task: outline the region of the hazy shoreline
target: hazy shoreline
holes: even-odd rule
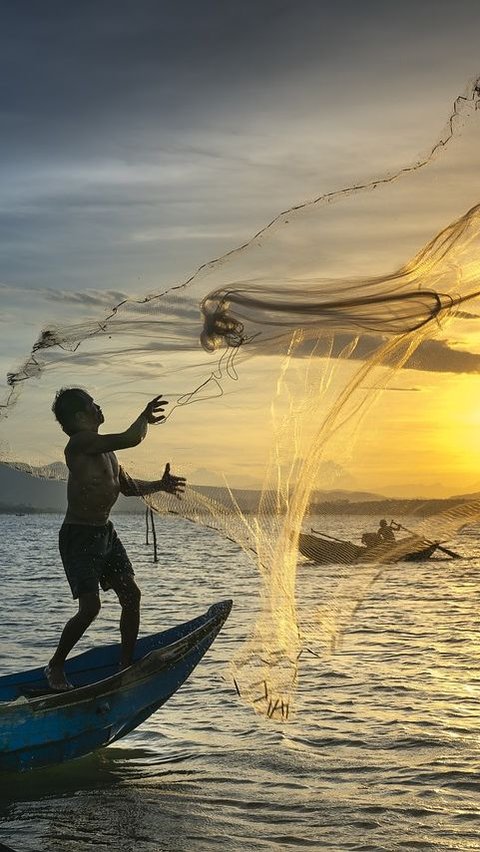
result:
[[[332,515],[361,515],[391,518],[401,515],[422,516],[428,516],[463,505],[468,500],[464,499],[453,498],[444,500],[398,499],[373,501],[351,502],[347,500],[322,502],[314,503],[308,508],[307,516]],[[62,514],[66,509],[50,507],[36,507],[23,504],[13,505],[0,505],[0,515],[29,515]],[[121,508],[114,510],[114,515],[143,515],[146,506],[138,505],[129,509]],[[257,506],[247,505],[240,505],[242,512],[248,515],[257,513]],[[236,509],[226,507],[232,514],[236,514]]]

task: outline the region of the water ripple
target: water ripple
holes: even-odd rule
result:
[[[248,635],[259,607],[256,567],[243,554],[208,530],[182,525],[169,518],[158,522],[160,562],[156,565],[144,543],[143,517],[118,516],[115,523],[133,560],[143,595],[142,630],[151,633],[200,613],[215,600],[233,596],[235,606],[225,628],[187,684],[161,710],[119,744],[66,765],[0,780],[0,840],[22,852],[91,852],[91,848],[124,852],[200,852],[214,848],[231,851],[316,848],[336,852],[398,852],[409,849],[462,852],[480,849],[479,758],[480,697],[478,607],[480,535],[470,527],[454,543],[467,559],[386,567],[346,629],[338,654],[330,656],[321,648],[303,656],[295,714],[287,727],[264,721],[239,702],[228,674],[228,660]],[[9,568],[2,580],[1,667],[6,672],[44,663],[73,607],[56,548],[58,516],[0,517],[0,535]],[[340,587],[336,567],[304,567],[298,576],[299,608],[305,610],[331,595],[340,607],[349,594],[348,577]],[[79,651],[118,635],[118,607],[112,595],[105,594],[101,614],[79,646]],[[330,533],[341,537],[363,523],[361,517],[331,519]],[[369,575],[358,568],[354,580]]]

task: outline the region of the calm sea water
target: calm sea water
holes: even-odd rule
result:
[[[228,677],[228,661],[249,633],[258,607],[258,581],[254,564],[233,545],[207,530],[171,519],[157,521],[160,563],[153,564],[151,550],[144,545],[143,518],[118,515],[114,522],[132,558],[143,593],[142,632],[154,632],[200,614],[213,602],[233,596],[235,607],[221,634],[184,687],[161,710],[119,744],[63,766],[0,779],[0,840],[21,852],[88,852],[92,849],[144,852],[317,849],[332,850],[480,850],[480,627],[479,622],[480,530],[466,529],[453,544],[467,558],[387,567],[372,587],[346,630],[340,652],[318,658],[306,653],[301,671],[296,714],[287,726],[263,720],[240,702]],[[62,518],[53,516],[0,516],[2,603],[0,626],[0,672],[5,673],[46,662],[63,625],[74,610],[57,551],[57,530]],[[300,592],[304,604],[320,603],[336,581],[336,569],[310,566],[299,571]],[[95,643],[111,642],[117,631],[118,607],[111,592],[104,595],[101,614],[77,650],[83,650]],[[329,532],[342,535],[373,526],[370,518],[329,518]]]

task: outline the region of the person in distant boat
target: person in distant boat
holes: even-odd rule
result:
[[[372,548],[378,546],[382,541],[378,533],[376,532],[364,532],[361,538],[362,544],[367,548]]]
[[[186,479],[171,475],[168,462],[161,480],[149,482],[132,479],[119,464],[114,451],[138,446],[145,437],[149,426],[165,421],[163,411],[168,402],[158,395],[149,403],[128,429],[121,433],[101,435],[97,432],[105,420],[101,408],[85,390],[78,388],[62,388],[56,395],[52,410],[63,431],[70,437],[64,452],[69,472],[67,492],[67,512],[59,533],[59,549],[73,598],[78,600],[78,611],[65,625],[57,648],[44,671],[50,688],[60,691],[72,688],[65,677],[64,666],[67,656],[100,611],[99,587],[115,590],[121,606],[120,628],[121,636],[120,669],[131,664],[139,627],[141,593],[135,582],[133,566],[108,516],[120,493],[127,496],[143,496],[162,490],[181,498],[185,488]]]
[[[388,526],[386,519],[381,519],[379,523],[379,528],[377,534],[381,542],[395,542],[394,528],[396,530],[400,529],[398,525],[392,522]]]

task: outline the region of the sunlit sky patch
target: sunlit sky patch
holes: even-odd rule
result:
[[[12,4],[2,15],[0,63],[4,87],[0,117],[0,297],[1,301],[0,370],[3,375],[27,353],[43,324],[102,312],[126,296],[150,293],[184,279],[201,263],[243,242],[282,210],[302,200],[387,173],[415,160],[435,141],[455,97],[478,71],[478,28],[480,13],[475,3],[403,3],[400,8],[378,2],[331,4],[306,1],[301,3],[269,2],[239,4],[170,2],[44,4],[25,10]],[[419,352],[418,369],[406,371],[402,381],[425,391],[405,410],[405,392],[396,395],[395,422],[377,434],[375,449],[345,475],[360,487],[401,489],[405,493],[437,493],[440,470],[445,492],[474,490],[480,479],[470,453],[474,444],[479,361],[479,337],[472,320],[435,343],[436,352]],[[403,239],[407,249],[418,230],[427,235],[438,225],[438,197],[422,197]],[[392,450],[398,428],[414,433],[411,449],[418,457],[414,479],[404,482],[405,466]],[[204,420],[192,426],[192,443],[200,457],[209,453],[214,419],[204,406]],[[452,372],[447,395],[440,398],[432,364],[440,369]],[[136,413],[137,398],[127,393],[121,408],[127,425]],[[362,239],[373,223],[365,222],[362,234],[353,221],[349,243]],[[395,223],[385,223],[385,258]],[[453,420],[463,449],[450,445]],[[383,458],[393,459],[386,482]],[[248,418],[241,416],[241,430],[248,429]],[[394,394],[387,394],[390,417]]]

